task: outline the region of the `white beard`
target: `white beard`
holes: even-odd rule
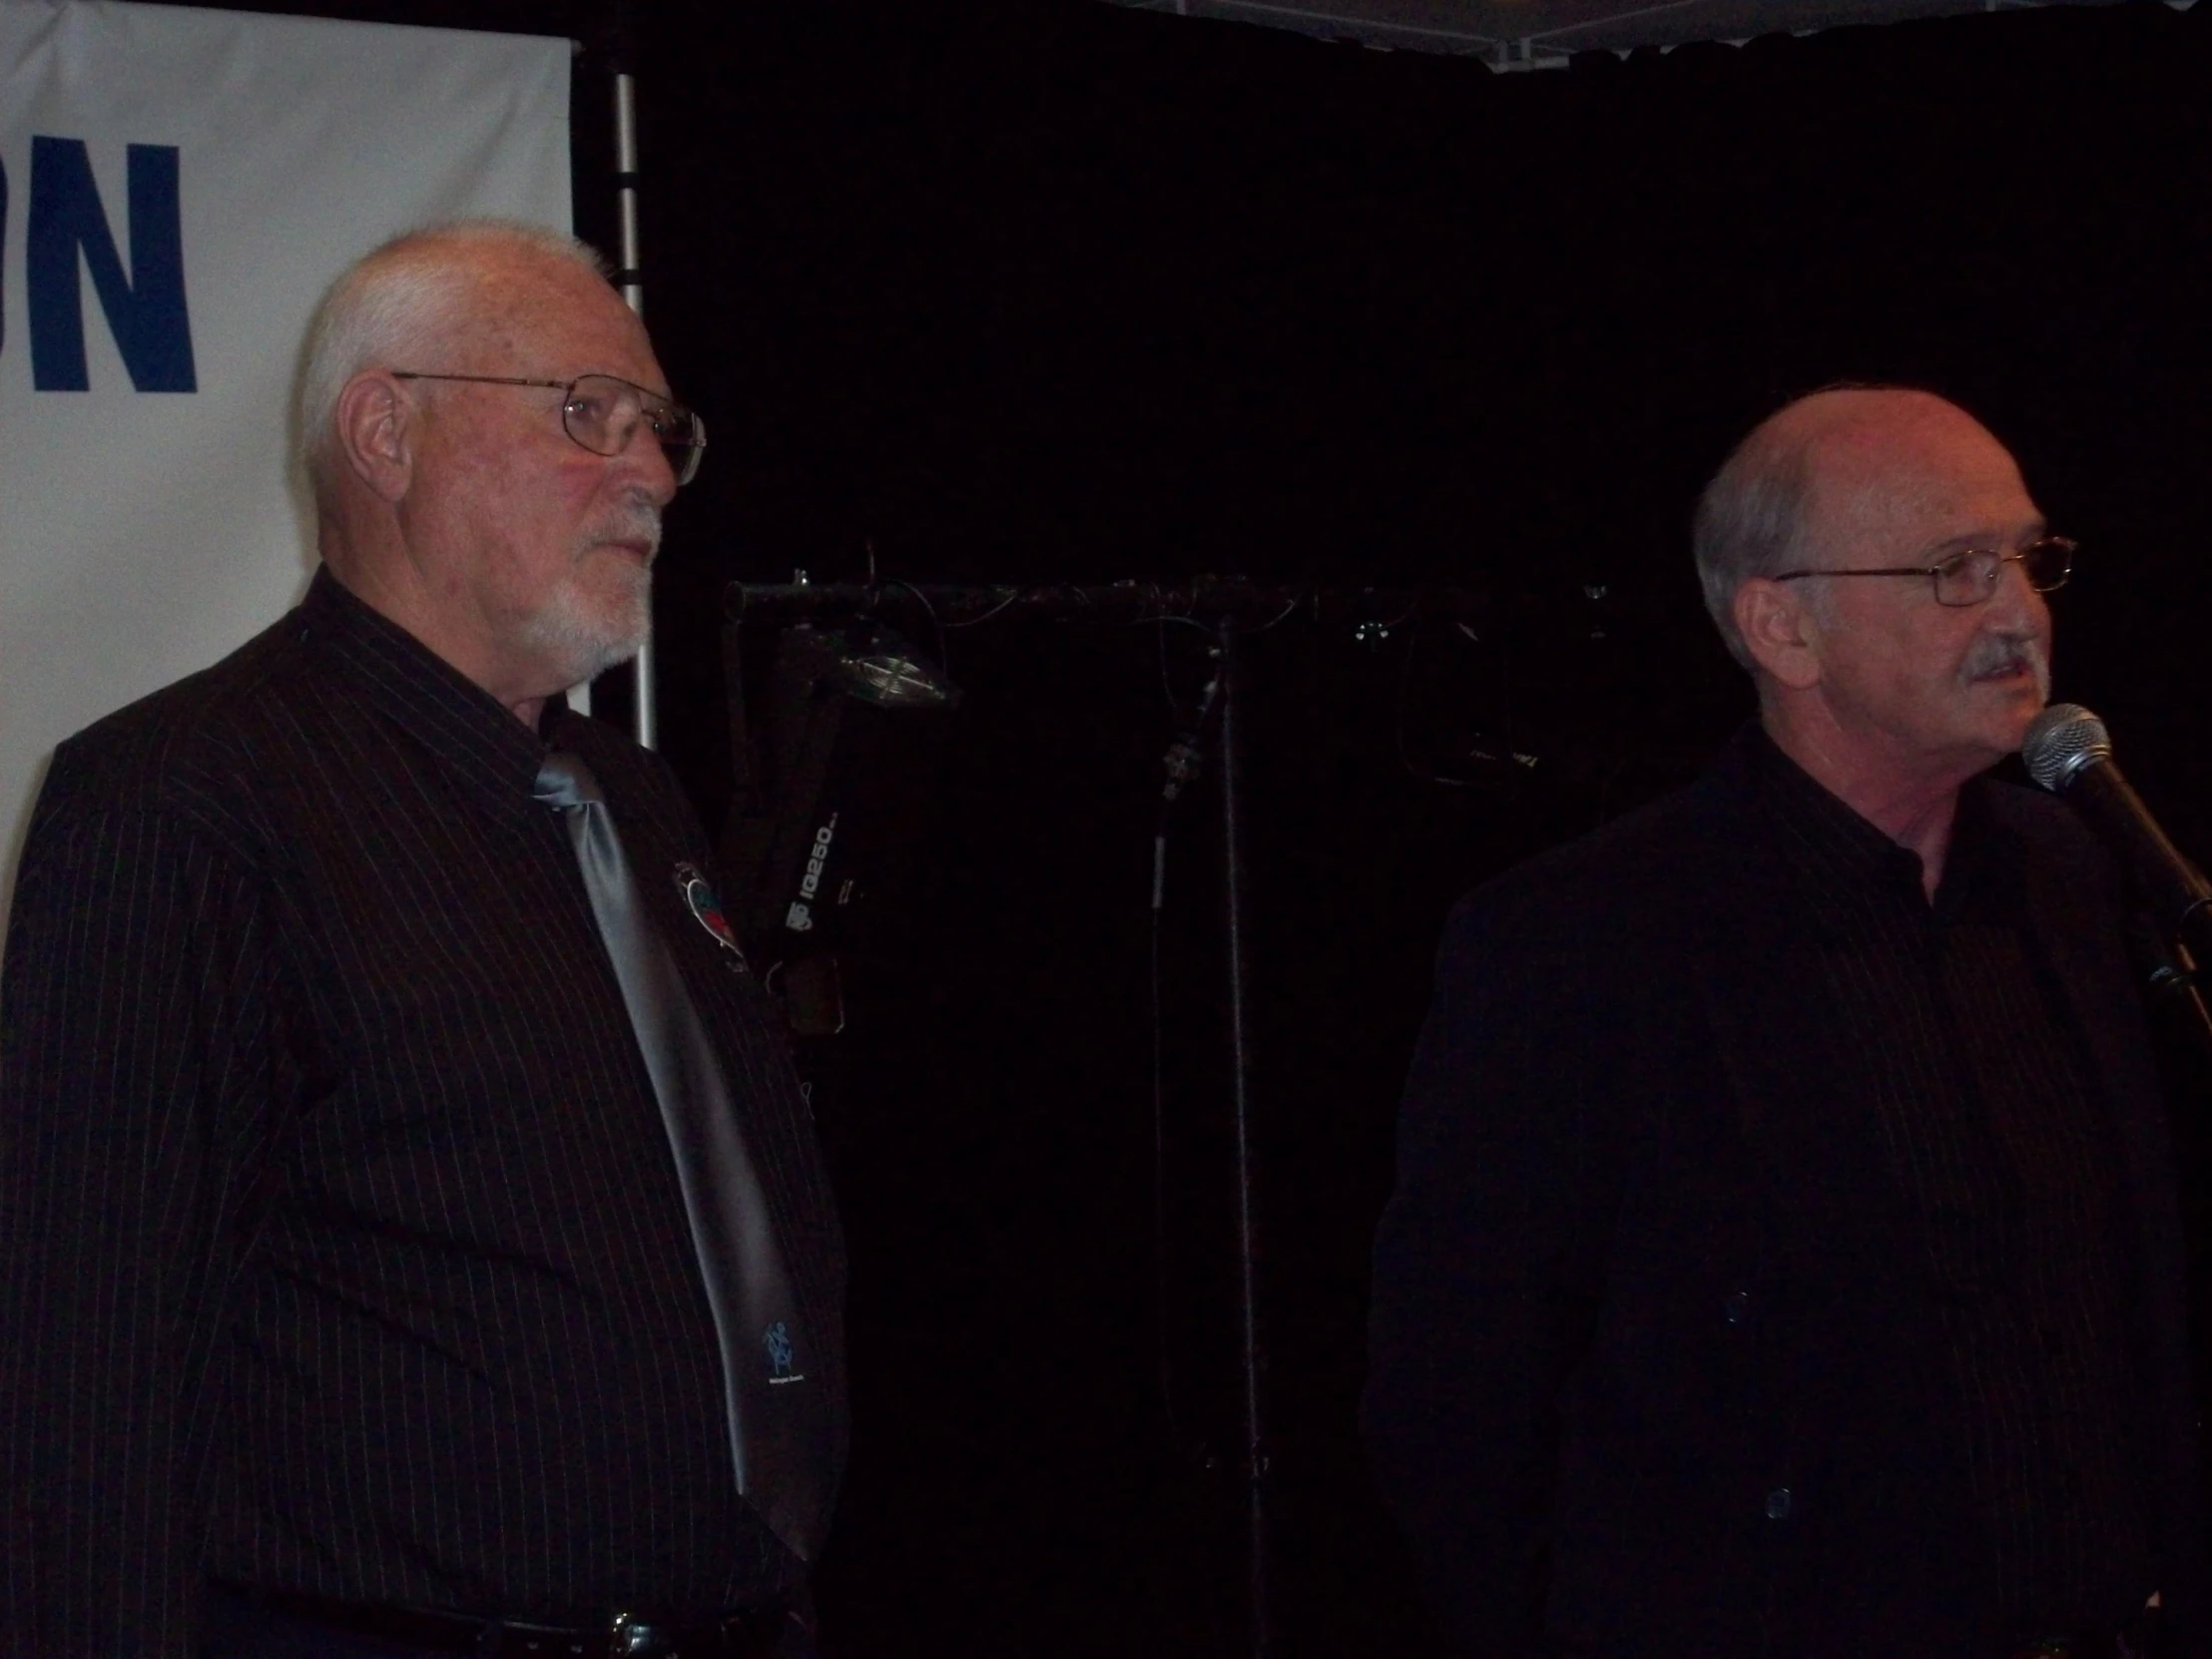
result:
[[[582,685],[601,673],[636,656],[651,634],[651,574],[648,568],[631,567],[621,573],[626,589],[614,606],[590,603],[574,581],[563,583],[523,625],[521,632],[526,645],[560,670],[565,685]]]
[[[578,536],[572,572],[520,626],[521,641],[562,673],[564,686],[577,686],[636,656],[651,636],[651,564],[661,538],[660,512],[649,502],[633,498]],[[581,572],[585,560],[596,564],[608,555],[596,551],[615,541],[643,541],[648,555],[642,567],[623,558],[614,568],[610,579],[620,585],[611,599],[597,597],[594,590],[611,575],[594,568],[589,587]]]

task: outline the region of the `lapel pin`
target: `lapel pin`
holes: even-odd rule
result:
[[[697,866],[687,861],[680,861],[675,865],[674,874],[677,886],[693,916],[707,932],[736,957],[740,966],[744,965],[743,952],[711,885]]]

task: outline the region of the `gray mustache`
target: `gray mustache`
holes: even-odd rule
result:
[[[1971,680],[1996,671],[2017,668],[2027,668],[2047,696],[2049,673],[2048,653],[2043,641],[2035,636],[1988,636],[1976,641],[1970,650],[1963,666],[1964,677]]]
[[[642,503],[616,511],[600,524],[594,526],[588,540],[592,542],[615,541],[643,541],[648,545],[649,557],[657,554],[662,535],[662,524],[660,512],[650,505]]]

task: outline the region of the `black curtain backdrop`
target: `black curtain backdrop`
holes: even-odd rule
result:
[[[1472,630],[1416,615],[1376,639],[1295,616],[1252,643],[1250,801],[1279,1626],[1285,1655],[1431,1652],[1402,1551],[1364,1480],[1355,1438],[1370,1231],[1389,1186],[1393,1103],[1449,899],[1493,871],[1688,778],[1750,705],[1700,611],[1686,545],[1693,496],[1736,436],[1786,396],[1838,379],[1905,380],[1959,399],[2013,446],[2053,524],[2085,549],[2059,610],[2058,692],[2107,715],[2135,782],[2183,843],[2212,856],[2212,722],[2199,689],[2211,359],[2200,315],[2212,276],[2212,6],[2051,9],[1583,60],[1532,76],[1069,0],[751,0],[638,8],[647,313],[670,375],[712,428],[706,468],[672,513],[658,601],[664,748],[714,825],[732,788],[716,642],[725,583],[812,575],[942,580],[1093,581],[1216,572],[1337,587],[1453,584],[1496,596]],[[1225,1654],[1240,1642],[1232,1256],[1212,791],[1203,785],[1174,821],[1164,941],[1166,1220],[1155,1243],[1146,917],[1161,750],[1205,677],[1205,641],[1189,628],[986,627],[943,633],[912,629],[966,690],[916,879],[879,901],[852,981],[852,1029],[812,1058],[853,1250],[856,1459],[820,1591],[837,1655]],[[284,9],[578,34],[578,224],[611,245],[605,7],[362,3]]]
[[[1578,60],[1568,72],[1526,75],[1070,1],[854,3],[650,13],[642,58],[649,312],[666,364],[714,432],[706,471],[674,513],[660,602],[665,749],[713,816],[729,789],[714,624],[726,581],[858,575],[945,580],[1099,580],[1221,572],[1342,587],[1451,583],[1496,593],[1502,619],[1478,638],[1418,617],[1377,642],[1292,619],[1253,644],[1251,810],[1279,1605],[1286,1654],[1427,1651],[1404,1557],[1365,1483],[1354,1435],[1371,1225],[1388,1189],[1393,1103],[1449,897],[1510,861],[1687,778],[1750,704],[1701,613],[1686,549],[1692,499],[1734,438],[1785,396],[1843,377],[1923,383],[1961,400],[2015,448],[2051,521],[2085,546],[2060,612],[2059,692],[2104,712],[2142,789],[2184,841],[2212,854],[2212,783],[2194,643],[2203,626],[2212,144],[2212,7],[2052,10]],[[848,1653],[1225,1653],[1237,1643],[1236,1412],[1214,847],[1204,792],[1175,826],[1166,949],[1169,1389],[1162,1389],[1154,1289],[1145,914],[1159,753],[1205,672],[1196,632],[987,626],[944,638],[966,693],[920,883],[881,914],[824,1106],[854,1246],[857,1457],[822,1597]]]

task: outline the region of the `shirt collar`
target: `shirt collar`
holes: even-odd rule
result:
[[[1775,830],[1785,862],[1823,898],[1849,906],[1879,894],[1909,901],[1913,908],[1937,920],[1951,920],[1974,895],[1989,886],[1994,829],[1984,777],[1969,780],[1961,789],[1943,873],[1932,906],[1923,891],[1923,865],[1919,854],[1895,841],[1807,773],[1753,720],[1734,739],[1729,751]]]
[[[546,754],[546,742],[488,694],[405,630],[346,590],[324,566],[316,571],[298,612],[302,628],[360,689],[370,710],[401,726],[475,790],[502,804],[529,804],[531,787]],[[540,728],[552,729],[565,712],[565,703],[551,698]]]

